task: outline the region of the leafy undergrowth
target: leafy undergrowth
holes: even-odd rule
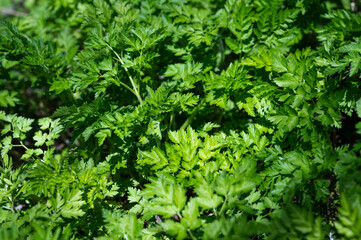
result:
[[[0,151],[0,239],[63,239],[361,239],[361,80],[361,5],[360,1],[244,0],[138,0],[130,1],[108,0],[27,0],[23,1],[6,1],[1,9],[0,46]]]

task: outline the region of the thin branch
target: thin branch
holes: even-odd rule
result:
[[[119,80],[118,82],[123,86],[133,93],[135,96],[136,94],[136,92],[131,88],[127,85],[126,84]]]
[[[191,123],[198,112],[202,106],[205,102],[205,98],[203,98],[196,108],[195,108],[191,114],[186,120],[183,124],[180,129],[186,129],[187,126]]]
[[[192,233],[190,229],[187,229],[188,232],[192,240],[196,240],[197,239]]]
[[[110,50],[114,53],[119,61],[123,66],[123,67],[127,73],[130,81],[133,87],[134,93],[138,99],[141,105],[143,101],[136,86],[134,81],[127,68],[127,67],[124,66],[125,64],[121,57],[118,54],[107,42],[106,44]]]

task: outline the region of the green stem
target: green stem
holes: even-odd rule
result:
[[[219,45],[220,59],[217,67],[220,69],[222,68],[225,60],[224,47],[224,45],[222,39],[219,39]]]
[[[127,85],[121,81],[119,80],[118,82],[123,86],[130,91],[135,95],[136,95],[136,92],[131,88]]]
[[[183,124],[180,129],[186,129],[186,128],[193,120],[196,115],[199,111],[202,106],[205,102],[205,98],[203,98],[196,108],[195,108],[191,114],[186,120]]]
[[[23,147],[23,145],[19,144],[12,144],[13,147]]]
[[[28,150],[28,146],[27,148],[24,143],[20,140],[19,141],[20,143],[22,147],[23,147],[27,150]]]
[[[188,232],[192,240],[196,240],[197,239],[192,233],[190,229],[187,229]]]
[[[121,81],[120,81],[118,77],[115,78],[117,78],[117,82],[123,86],[135,95],[136,95],[135,91],[127,85]],[[99,77],[103,77],[101,73],[99,71],[98,73]]]
[[[121,57],[118,54],[107,42],[106,44],[111,51],[115,54],[118,60],[123,66],[124,70],[127,72],[128,76],[129,79],[132,85],[134,92],[132,92],[136,95],[141,105],[143,101],[136,86],[134,81],[127,68],[127,67],[124,66],[125,64]],[[123,85],[122,83],[123,87],[125,84]],[[130,87],[126,88],[129,89],[129,88]]]
[[[223,202],[222,206],[220,210],[219,215],[222,215],[225,210],[227,203],[227,195],[225,199]]]
[[[9,199],[11,202],[11,211],[14,213],[15,212],[14,199],[12,195],[10,199]]]
[[[172,130],[174,119],[174,112],[172,112],[170,118],[168,128],[170,130]]]

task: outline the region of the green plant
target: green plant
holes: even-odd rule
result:
[[[129,1],[107,0],[77,0],[37,1],[25,0],[9,5],[0,28],[0,96],[1,161],[0,170],[0,239],[276,239],[359,239],[361,230],[360,173],[361,93],[360,73],[361,45],[361,3],[348,1],[218,0],[155,0]]]

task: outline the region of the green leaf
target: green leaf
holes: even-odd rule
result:
[[[175,131],[169,131],[168,134],[169,139],[174,143],[180,144],[178,143],[180,143],[180,139],[179,132]]]
[[[183,218],[181,219],[181,223],[186,226],[190,229],[192,230],[196,229],[201,226],[202,223],[200,219],[199,218],[200,213],[199,212],[198,206],[195,200],[193,199],[191,200],[190,200],[185,208],[182,212]]]
[[[47,133],[43,133],[42,131],[38,131],[34,134],[33,138],[35,142],[35,146],[41,146],[47,141],[48,135]]]
[[[204,181],[198,185],[196,189],[196,192],[198,196],[196,199],[197,199],[197,204],[203,208],[206,209],[212,209],[216,208],[220,205],[223,200],[221,197],[216,194],[215,193],[212,185],[210,185],[206,182]]]
[[[63,203],[60,212],[63,217],[68,218],[77,218],[81,216],[85,213],[81,208],[85,203],[86,202],[82,200],[82,196],[83,192],[75,189],[71,191],[66,191],[63,198],[64,200],[64,206]]]
[[[13,146],[12,145],[12,138],[11,136],[7,136],[1,140],[1,142],[2,146],[0,146],[1,148],[1,157],[4,158],[7,153],[11,150]]]
[[[128,190],[129,194],[128,196],[128,200],[132,203],[138,203],[140,200],[141,199],[140,190],[132,187],[129,187]]]
[[[186,190],[180,185],[176,185],[173,190],[173,194],[172,198],[173,200],[172,202],[177,209],[178,213],[179,212],[182,210],[186,203],[187,199],[185,193],[186,195]]]
[[[298,117],[294,115],[274,115],[276,116],[271,116],[267,117],[268,120],[277,125],[278,128],[288,132],[293,130],[298,124]],[[293,114],[292,112],[288,112],[288,113]]]
[[[44,130],[49,129],[52,124],[52,120],[49,118],[42,118],[40,119],[39,119],[38,123],[41,129]]]
[[[165,232],[173,236],[176,236],[176,239],[185,239],[187,236],[187,230],[185,226],[180,223],[169,220],[165,220],[167,221],[161,223],[161,225]]]
[[[160,122],[159,121],[151,120],[149,123],[147,131],[148,136],[149,135],[155,135],[158,139],[162,140],[162,135],[160,126]]]
[[[272,62],[272,66],[273,70],[279,73],[286,72],[288,71],[287,64],[287,60],[282,56],[281,56],[274,54],[273,57]]]
[[[278,86],[288,88],[294,89],[301,85],[298,77],[293,74],[289,73],[286,73],[281,76],[282,77],[274,78],[275,83],[278,85]]]
[[[3,90],[1,90],[0,93],[0,106],[3,107],[7,107],[9,106],[13,107],[20,101],[17,97],[17,93],[13,91]]]
[[[165,153],[160,149],[158,148],[152,148],[154,149],[150,152],[146,151],[139,151],[140,158],[138,160],[141,164],[145,164],[152,165],[152,169],[157,170],[162,168],[167,165],[168,165],[168,160]]]
[[[361,97],[356,103],[356,112],[359,118],[361,118]]]

